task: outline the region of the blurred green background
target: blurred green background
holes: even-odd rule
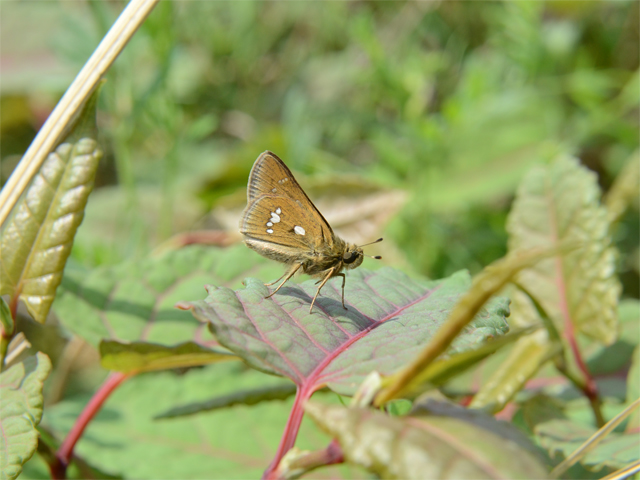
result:
[[[385,241],[368,252],[384,254],[383,262],[438,279],[464,267],[474,272],[506,253],[505,219],[518,182],[531,165],[565,151],[576,155],[597,174],[605,192],[639,144],[638,1],[476,2],[292,2],[162,1],[112,68],[102,94],[98,121],[105,154],[83,225],[74,246],[72,261],[90,267],[143,257],[177,233],[204,228],[226,231],[233,240],[251,164],[263,150],[273,150],[300,176],[299,181],[348,240],[363,241],[385,236]],[[0,85],[2,182],[6,178],[55,104],[124,6],[123,2],[46,2],[2,2],[0,9],[2,80]],[[615,232],[625,296],[638,297],[638,205],[629,211]]]

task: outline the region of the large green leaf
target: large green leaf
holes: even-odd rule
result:
[[[636,433],[620,433],[612,432],[594,448],[587,453],[580,461],[582,465],[591,470],[599,471],[604,467],[617,469],[640,460],[640,436]],[[551,456],[562,458],[566,457],[579,447],[590,437],[596,433],[597,429],[581,425],[569,420],[555,419],[538,424],[535,429],[536,436],[542,447],[548,450]]]
[[[85,205],[92,188],[98,162],[103,154],[94,139],[84,138],[73,144],[63,143],[47,158],[21,202],[17,205],[11,218],[3,227],[0,242],[3,257],[0,266],[0,294],[18,295],[25,303],[30,314],[39,322],[44,322],[54,299],[56,289],[60,283],[67,258],[70,253],[75,233],[83,218]]]
[[[38,432],[36,428],[41,421],[43,410],[43,383],[51,369],[51,362],[45,354],[38,352],[35,356],[29,357],[22,362],[15,365],[0,374],[0,395],[2,399],[0,403],[0,429],[2,433],[0,437],[0,463],[2,470],[2,480],[16,478],[20,473],[23,465],[33,454],[36,450],[38,442]]]
[[[237,360],[235,356],[228,352],[220,349],[205,348],[193,342],[187,342],[173,346],[168,346],[139,342],[125,344],[113,341],[102,341],[100,345],[101,364],[104,368],[125,373],[139,373],[167,369],[189,367],[224,361]]]
[[[49,154],[20,200],[13,208],[11,216],[2,226],[0,233],[0,250],[2,254],[0,265],[0,295],[7,294],[13,299],[16,295],[24,302],[30,314],[37,321],[43,324],[50,309],[78,228],[83,219],[85,206],[92,189],[99,161],[102,156],[102,151],[97,143],[96,108],[100,86],[92,94],[70,128],[65,141]]]
[[[535,247],[558,248],[570,247],[574,249],[542,262],[521,273],[518,281],[542,306],[560,332],[572,328],[606,344],[611,344],[616,338],[617,321],[616,306],[621,287],[615,274],[615,254],[611,244],[607,211],[600,203],[600,192],[595,174],[580,165],[575,158],[559,157],[548,165],[534,168],[525,178],[521,184],[508,221],[509,250]]]
[[[155,417],[175,406],[205,401],[213,396],[226,396],[238,391],[282,385],[282,380],[246,368],[239,362],[228,362],[189,371],[181,376],[173,372],[158,372],[151,375],[137,375],[121,385],[108,400],[100,412],[89,425],[76,447],[77,454],[97,468],[111,475],[121,475],[127,478],[182,479],[237,479],[259,478],[271,460],[278,443],[278,438],[292,405],[292,400],[265,402],[253,406],[238,405],[193,416],[156,420]],[[68,432],[86,402],[86,397],[71,397],[46,409],[42,424],[61,438]],[[329,440],[309,422],[303,425],[299,438],[301,448],[316,450],[325,446]],[[335,395],[318,393],[325,402],[337,402]],[[330,469],[333,478],[341,478],[346,470]]]
[[[547,331],[541,330],[529,335],[518,339],[506,358],[483,385],[474,397],[470,405],[471,408],[482,408],[494,413],[500,411],[525,385],[528,380],[535,375],[542,364],[549,359],[554,350],[552,345],[548,340]]]
[[[535,448],[514,426],[494,420],[491,416],[478,411],[468,411],[462,408],[430,401],[427,405],[428,409],[419,406],[407,417],[392,417],[376,410],[323,405],[316,402],[307,403],[306,411],[320,427],[338,440],[347,461],[361,466],[385,479],[424,479],[428,478],[451,479],[470,478],[477,479],[532,478],[541,479],[547,477],[547,470],[541,459],[535,452]]]
[[[281,274],[280,266],[250,253],[243,244],[228,248],[193,246],[147,258],[137,262],[128,262],[112,267],[99,268],[89,272],[76,269],[67,269],[54,308],[56,313],[64,325],[96,347],[104,338],[124,342],[144,341],[164,345],[172,345],[192,341],[204,346],[215,346],[216,342],[201,324],[188,313],[175,309],[176,301],[201,298],[206,284],[211,283],[237,286],[246,274],[258,275],[267,280]]]
[[[576,407],[571,404],[564,404],[557,400],[542,396],[532,398],[524,403],[522,409],[522,415],[526,425],[534,435],[535,439],[549,454],[558,463],[572,453],[588,439],[597,432],[597,428],[591,424],[594,418],[589,413],[588,402],[584,401],[584,410],[587,415],[576,415]],[[640,459],[640,437],[635,432],[623,433],[616,431],[610,433],[599,443],[578,461],[586,468],[593,471],[598,471],[605,467],[612,469],[620,468],[632,462]],[[605,410],[605,415],[613,416],[611,411]]]
[[[345,298],[348,310],[342,307],[339,279],[328,282],[310,314],[308,305],[317,288],[313,280],[285,287],[268,299],[269,290],[260,279],[246,279],[246,289],[234,291],[227,288],[208,286],[209,295],[205,300],[183,304],[185,308],[192,308],[197,318],[208,321],[221,344],[240,356],[252,366],[266,372],[288,377],[309,393],[325,385],[341,394],[352,394],[372,369],[388,375],[408,362],[429,340],[470,285],[469,275],[465,272],[459,272],[446,279],[430,281],[412,279],[396,269],[385,268],[372,272],[362,268],[351,273],[346,283]],[[506,299],[499,298],[489,302],[455,341],[450,352],[469,350],[488,338],[506,333],[508,327],[505,320],[508,310]]]

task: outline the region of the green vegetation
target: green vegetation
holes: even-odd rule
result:
[[[93,109],[88,108],[76,132],[50,156],[28,193],[0,230],[1,266],[3,377],[28,386],[14,394],[25,405],[1,417],[3,424],[28,413],[31,422],[20,427],[29,447],[10,437],[3,478],[15,478],[36,448],[34,431],[42,415],[38,453],[26,463],[21,478],[50,478],[51,474],[79,478],[257,478],[275,457],[285,469],[268,473],[289,475],[324,466],[310,475],[410,477],[423,463],[377,462],[378,449],[423,451],[435,477],[449,468],[429,459],[450,455],[467,474],[477,478],[486,462],[505,478],[550,471],[594,432],[637,399],[640,273],[639,157],[639,2],[619,1],[391,2],[161,1],[108,72],[97,101],[97,136],[91,132]],[[384,236],[385,242],[365,249],[383,261],[368,260],[348,277],[345,300],[357,313],[327,309],[318,323],[300,315],[313,284],[289,285],[290,302],[261,304],[262,283],[278,277],[283,269],[241,245],[237,223],[246,202],[246,182],[253,162],[263,150],[273,150],[294,172],[300,184],[342,237],[360,244]],[[125,6],[119,2],[3,2],[1,8],[0,179],[3,186],[48,114]],[[600,478],[635,461],[640,414],[638,410],[567,472],[554,472],[564,478]],[[64,440],[90,397],[107,399],[74,448]],[[482,438],[484,428],[504,450],[513,438],[530,469],[498,459]],[[474,279],[453,288],[442,304],[413,299],[458,277],[466,269]],[[383,324],[390,315],[389,332],[399,343],[389,346],[358,327],[362,314]],[[265,346],[251,340],[255,334],[295,320],[297,327]],[[328,343],[317,325],[334,326],[333,342],[348,323],[364,341]],[[430,429],[438,427],[453,435],[451,450],[441,451]],[[14,359],[16,332],[24,332],[32,347]],[[362,427],[388,436],[378,444],[352,433]],[[472,436],[479,461],[464,458],[464,438]],[[338,360],[327,363],[309,353],[319,344]],[[459,334],[447,355],[434,359],[452,343],[434,326]],[[295,401],[289,382],[259,372],[288,376],[299,386]],[[433,320],[433,331],[401,330]],[[59,460],[72,451],[78,456],[67,470]],[[305,401],[319,388],[307,410],[319,426],[302,414]],[[449,405],[432,388],[437,385],[447,398],[470,409]],[[319,304],[329,306],[335,293],[327,288]],[[355,394],[353,410],[337,394]],[[322,453],[311,459],[290,446]],[[366,376],[373,370],[386,375],[377,383]],[[489,414],[511,422],[503,431]],[[342,363],[359,367],[344,377]],[[484,300],[497,292],[501,297],[482,307]],[[504,337],[506,320],[516,335]],[[348,464],[326,468],[344,457]],[[376,353],[365,357],[371,341]]]

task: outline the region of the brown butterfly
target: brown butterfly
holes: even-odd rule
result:
[[[273,296],[300,268],[305,273],[319,278],[319,286],[310,306],[310,313],[321,289],[331,277],[342,276],[342,304],[345,309],[344,300],[345,274],[340,272],[344,269],[354,269],[361,265],[364,256],[361,246],[347,243],[336,235],[326,220],[310,200],[281,159],[267,150],[257,158],[250,173],[247,190],[247,206],[244,211],[240,223],[240,231],[244,237],[246,245],[265,257],[290,265],[286,273],[277,280],[265,285],[270,286],[285,278],[267,298]],[[372,243],[382,242],[381,238]],[[381,259],[380,255],[372,258]]]

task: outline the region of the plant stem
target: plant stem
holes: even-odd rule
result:
[[[134,374],[112,373],[94,395],[83,410],[65,439],[56,454],[59,464],[50,466],[53,479],[66,478],[66,469],[71,459],[75,445],[82,435],[88,424],[100,410],[102,406],[116,388]]]
[[[595,422],[599,429],[601,427],[605,424],[605,421],[601,409],[601,401],[593,378],[589,376],[582,378],[571,371],[564,361],[556,361],[555,365],[558,371],[562,373],[577,388],[586,396],[589,401],[594,414]]]
[[[67,90],[38,133],[2,190],[0,192],[0,226],[5,221],[18,199],[41,166],[47,156],[63,138],[69,126],[75,119],[98,83],[159,0],[131,0]]]
[[[276,472],[278,479],[298,478],[304,474],[321,467],[345,462],[344,457],[340,446],[337,440],[333,439],[328,446],[323,449],[309,452],[292,461],[286,468],[285,472]]]
[[[274,480],[278,478],[277,473],[277,469],[284,455],[294,446],[296,437],[300,427],[304,413],[303,405],[311,396],[313,390],[299,386],[293,406],[282,437],[273,461],[265,471],[263,475],[263,480]]]

